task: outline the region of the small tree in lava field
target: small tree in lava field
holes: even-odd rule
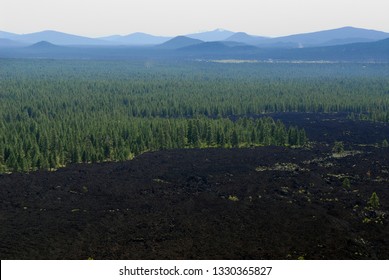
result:
[[[333,153],[339,154],[344,152],[344,144],[342,142],[338,141],[337,140],[334,144],[333,150],[332,148]]]
[[[377,192],[373,192],[368,202],[368,205],[373,208],[375,209],[379,208],[380,204],[378,196],[376,193]]]

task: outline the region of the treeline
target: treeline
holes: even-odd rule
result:
[[[36,123],[33,119],[8,123],[0,122],[0,171],[27,171],[39,169],[54,169],[70,163],[113,161],[130,159],[136,155],[146,151],[176,148],[235,147],[248,147],[262,145],[304,145],[307,140],[304,130],[293,127],[287,128],[279,121],[268,118],[253,119],[242,118],[234,122],[229,119],[211,119],[207,118],[191,119],[137,118],[120,118],[115,120],[98,118],[85,121],[48,120],[42,124]]]
[[[389,109],[389,66],[385,64],[370,64],[366,66],[359,64],[302,65],[279,64],[226,65],[215,63],[193,63],[165,65],[142,64],[130,62],[62,61],[12,61],[1,61],[0,74],[0,96],[2,115],[8,119],[22,118],[23,110],[28,110],[33,117],[39,117],[39,114],[66,114],[70,108],[76,114],[88,114],[98,112],[136,117],[146,117],[183,118],[204,116],[211,117],[250,116],[276,112],[319,112],[323,113],[340,112],[353,113],[357,116],[362,115],[369,119],[387,122]],[[15,101],[21,106],[15,107]]]
[[[182,79],[166,76],[163,80],[138,77],[127,80],[91,80],[73,79],[67,80],[60,76],[56,80],[32,79],[22,80],[14,79],[0,82],[1,91],[0,96],[3,117],[9,120],[22,118],[26,110],[32,118],[39,118],[40,114],[47,115],[66,114],[70,109],[77,114],[88,114],[98,112],[135,117],[181,117],[185,118],[202,116],[213,117],[250,116],[276,112],[318,112],[322,113],[345,112],[377,117],[385,120],[389,109],[389,78],[381,80],[371,79],[352,79],[344,81],[335,78],[331,80],[311,79],[300,79],[291,81],[231,80],[198,80]],[[16,101],[21,106],[14,106]]]

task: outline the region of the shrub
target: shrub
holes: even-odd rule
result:
[[[377,192],[373,192],[368,202],[368,205],[371,207],[376,209],[380,207],[380,204],[378,196],[376,193]]]
[[[350,185],[350,180],[347,178],[345,178],[342,183],[342,187],[347,189],[350,188],[351,184]]]
[[[235,201],[233,202],[239,201],[239,198],[237,196],[233,195],[229,195],[228,199],[231,201]]]
[[[343,153],[344,151],[344,146],[343,142],[337,141],[335,141],[334,146],[332,150],[335,153],[340,154],[338,153]]]

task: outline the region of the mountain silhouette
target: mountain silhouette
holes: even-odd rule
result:
[[[203,32],[190,34],[184,36],[191,38],[201,40],[205,42],[220,41],[222,41],[226,39],[234,34],[234,32],[226,30],[220,29],[215,29],[217,30]]]
[[[0,38],[0,47],[20,47],[26,45],[20,42],[16,41],[10,39]]]
[[[200,40],[204,42],[230,41],[270,48],[296,48],[338,45],[362,42],[369,42],[381,40],[389,38],[389,33],[373,30],[351,27],[342,27],[342,28],[278,37],[273,38],[250,35],[244,32],[239,32],[235,33],[231,31],[220,29],[204,32],[185,35],[187,38]],[[172,39],[171,37],[156,36],[139,32],[130,34],[125,36],[117,35],[109,36],[98,38],[91,38],[54,31],[48,30],[46,31],[20,35],[3,31],[0,31],[0,39],[6,39],[18,42],[21,46],[46,41],[56,45],[75,45],[98,46],[129,45],[127,46],[160,45]],[[12,43],[3,40],[3,45]],[[16,42],[12,44],[16,47]]]
[[[107,42],[99,39],[94,39],[86,37],[75,35],[54,31],[49,30],[45,31],[27,34],[22,35],[18,35],[15,37],[13,37],[13,40],[34,44],[42,41],[46,41],[58,45],[107,45]]]
[[[16,37],[17,36],[19,35],[13,33],[2,31],[0,31],[0,38],[3,39],[12,39]]]
[[[248,33],[242,32],[238,32],[234,34],[226,39],[224,40],[227,41],[240,42],[242,43],[249,44],[253,45],[258,44],[269,39],[268,37],[254,36],[246,34]]]
[[[179,49],[181,48],[199,44],[203,43],[203,41],[197,39],[193,39],[185,36],[178,36],[158,46],[159,48],[166,49]]]
[[[40,42],[33,44],[27,47],[29,49],[42,50],[57,49],[61,47],[46,41],[40,41]]]
[[[137,33],[133,33],[125,36],[117,35],[99,38],[99,39],[117,44],[130,45],[156,45],[161,44],[168,41],[169,40],[173,38],[169,37],[155,36],[149,34],[138,32]]]
[[[284,44],[289,44],[292,46],[303,47],[307,47],[325,45],[337,44],[350,43],[361,42],[376,41],[384,39],[389,38],[389,33],[378,31],[359,28],[349,27],[343,27],[337,29],[327,30],[315,32],[291,35],[282,37],[272,38],[261,43],[261,44],[265,45]]]

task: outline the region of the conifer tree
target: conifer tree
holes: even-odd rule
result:
[[[378,196],[376,193],[377,192],[373,192],[368,202],[368,205],[373,208],[376,209],[378,209],[380,206],[380,204]]]

